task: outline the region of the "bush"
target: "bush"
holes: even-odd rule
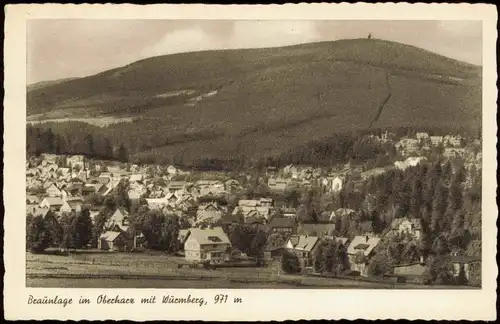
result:
[[[282,255],[281,261],[281,265],[282,269],[285,273],[291,274],[295,274],[300,272],[300,262],[298,257],[294,254],[288,251],[284,251]]]

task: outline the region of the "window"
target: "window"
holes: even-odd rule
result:
[[[215,244],[212,245],[213,248],[217,248],[217,245]]]

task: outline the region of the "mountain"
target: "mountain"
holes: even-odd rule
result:
[[[77,78],[64,78],[60,79],[46,81],[42,81],[27,85],[27,91],[29,92],[33,90],[40,89],[48,86],[57,84],[63,82],[73,80]]]
[[[289,46],[276,48],[207,51],[177,54],[148,58],[126,66],[83,78],[73,79],[28,89],[27,94],[27,115],[38,114],[47,117],[61,115],[68,117],[105,116],[117,118],[133,116],[138,118],[133,122],[116,124],[101,131],[111,137],[122,134],[120,139],[137,154],[153,150],[157,154],[192,156],[199,154],[232,155],[243,150],[249,155],[273,154],[313,140],[320,140],[335,133],[360,129],[402,126],[425,127],[481,127],[481,67],[454,60],[413,46],[381,40],[354,39]]]

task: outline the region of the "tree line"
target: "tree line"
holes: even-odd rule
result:
[[[322,166],[348,162],[359,163],[369,163],[378,166],[386,165],[393,162],[397,154],[396,150],[392,144],[379,142],[365,137],[371,135],[381,136],[386,132],[392,133],[396,140],[403,136],[415,136],[417,131],[425,131],[432,135],[442,135],[458,133],[479,137],[478,131],[467,129],[461,129],[397,127],[382,129],[363,129],[351,132],[336,133],[329,137],[309,142],[278,154],[268,155],[264,153],[258,153],[251,156],[246,156],[238,145],[233,155],[227,157],[198,155],[188,158],[181,152],[171,155],[166,155],[154,149],[176,144],[180,140],[163,134],[153,127],[141,129],[141,136],[134,135],[134,131],[125,132],[125,126],[117,126],[99,127],[79,122],[66,122],[62,123],[48,123],[33,125],[27,125],[27,154],[53,153],[58,154],[83,154],[87,156],[105,159],[114,159],[124,162],[130,162],[138,164],[173,164],[190,169],[199,170],[237,171],[255,167],[261,169],[267,166],[283,167],[288,164]],[[200,134],[201,138],[205,136],[215,136],[212,134]],[[114,127],[119,127],[114,131]]]

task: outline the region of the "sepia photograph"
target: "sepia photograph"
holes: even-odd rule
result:
[[[487,36],[485,17],[460,15],[458,9],[447,15],[407,16],[307,15],[273,16],[254,10],[247,15],[215,15],[215,8],[183,17],[175,10],[169,15],[140,14],[139,6],[103,6],[101,16],[98,8],[71,6],[56,16],[30,14],[31,5],[26,5],[26,14],[18,22],[25,32],[15,38],[26,49],[6,58],[6,67],[13,66],[13,57],[21,58],[26,73],[17,80],[7,71],[19,94],[6,97],[6,107],[21,114],[7,129],[5,153],[18,158],[3,170],[13,178],[4,185],[14,191],[4,196],[16,224],[17,240],[7,240],[16,247],[16,269],[28,309],[71,309],[109,304],[108,308],[165,305],[184,307],[178,318],[202,312],[219,312],[212,305],[232,307],[224,316],[235,320],[241,306],[270,311],[271,299],[289,295],[296,310],[273,319],[294,319],[300,307],[295,301],[313,297],[327,300],[334,290],[353,318],[371,318],[352,311],[355,299],[420,298],[431,291],[452,303],[490,290],[494,273],[493,221],[498,214],[494,200],[495,178],[495,71]],[[386,313],[370,319],[395,318]],[[490,229],[486,235],[483,214]]]

